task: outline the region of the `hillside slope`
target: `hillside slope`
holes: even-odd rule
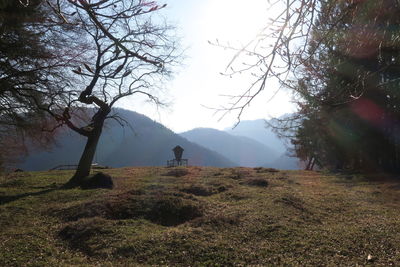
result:
[[[264,166],[268,162],[273,162],[278,156],[277,152],[263,144],[247,137],[231,135],[225,132],[209,128],[198,128],[179,134],[190,141],[196,143],[209,149],[217,152],[230,160],[239,164],[239,166],[250,167]]]
[[[167,160],[174,158],[172,150],[176,145],[182,146],[185,150],[183,156],[189,159],[189,164],[201,166],[214,166],[223,167],[237,165],[215,152],[188,141],[167,128],[143,115],[132,111],[117,109],[118,114],[130,123],[134,130],[128,127],[123,128],[116,122],[112,120],[108,120],[99,142],[94,161],[100,164],[113,167],[136,166],[164,166]],[[25,170],[47,170],[58,165],[69,164],[77,164],[83,150],[86,139],[68,129],[58,137],[58,144],[50,151],[39,151],[28,156],[18,167]]]
[[[265,126],[267,126],[265,120],[261,119],[256,120],[244,120],[239,123],[235,128],[231,127],[224,129],[227,133],[240,136],[245,136],[253,139],[273,149],[280,154],[285,152],[286,148],[283,140],[278,138],[274,132],[270,129]]]
[[[260,166],[267,166],[280,169],[294,170],[298,169],[302,169],[299,160],[296,158],[287,156],[287,146],[286,141],[279,138],[277,136],[271,129],[267,127],[266,121],[261,119],[256,120],[246,120],[242,121],[234,128],[230,127],[225,129],[226,132],[233,135],[244,136],[255,140],[275,150],[278,155],[274,161],[266,161]]]
[[[72,171],[16,173],[0,177],[0,266],[149,266],[154,265],[187,266],[400,266],[400,260],[400,197],[399,181],[375,179],[371,182],[360,176],[342,176],[303,171],[280,171],[262,168],[226,168],[194,167],[186,168],[145,167],[106,170],[114,177],[116,187],[112,190],[101,190],[59,189],[72,176]]]
[[[271,163],[268,163],[264,165],[279,169],[290,170],[295,170],[304,169],[304,164],[302,165],[298,158],[287,155],[287,153],[283,153],[276,159]]]

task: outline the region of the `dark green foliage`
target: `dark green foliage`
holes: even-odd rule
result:
[[[306,169],[312,169],[315,165],[331,169],[350,170],[400,172],[400,148],[398,140],[399,110],[400,101],[398,89],[400,85],[400,16],[399,18],[400,7],[398,3],[392,0],[378,1],[367,0],[353,3],[342,1],[331,1],[321,4],[321,12],[318,16],[314,28],[308,54],[295,89],[299,97],[299,113],[302,117],[295,122],[301,125],[295,130],[293,142],[297,156],[306,162]]]

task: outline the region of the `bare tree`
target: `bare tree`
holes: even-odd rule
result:
[[[235,55],[229,63],[224,74],[231,77],[240,73],[249,73],[252,78],[251,84],[238,95],[232,96],[233,101],[219,111],[228,112],[237,111],[239,121],[243,112],[258,95],[266,89],[273,90],[271,100],[282,88],[289,89],[300,102],[305,93],[312,96],[315,91],[306,91],[297,83],[304,75],[308,68],[313,68],[312,60],[318,60],[314,56],[320,49],[324,49],[324,42],[333,35],[344,18],[352,15],[356,9],[361,9],[359,1],[350,0],[346,1],[288,0],[270,1],[269,14],[275,14],[269,18],[267,24],[254,39],[242,47],[234,47],[220,43],[213,44],[236,51]],[[321,20],[329,20],[329,27],[321,27]],[[277,81],[280,87],[276,88]]]
[[[269,18],[266,26],[249,43],[242,47],[234,47],[218,42],[213,44],[237,52],[227,66],[224,75],[231,76],[241,73],[250,73],[253,78],[249,86],[238,95],[232,96],[233,100],[230,104],[219,110],[227,112],[236,111],[239,119],[247,106],[265,89],[271,89],[271,85],[277,80],[281,86],[275,89],[274,96],[281,88],[286,88],[301,98],[306,95],[315,96],[315,89],[310,87],[306,88],[299,86],[298,81],[304,77],[304,73],[313,72],[317,74],[319,70],[314,67],[314,63],[318,63],[318,53],[330,48],[324,45],[331,40],[336,39],[336,42],[340,42],[340,53],[352,55],[358,50],[363,51],[369,46],[374,46],[376,50],[380,50],[379,46],[382,36],[369,32],[369,25],[358,25],[358,29],[348,28],[349,34],[343,34],[343,24],[345,20],[350,21],[363,12],[372,19],[380,17],[380,12],[389,13],[384,9],[398,8],[399,2],[394,0],[376,1],[335,0],[329,1],[305,0],[277,0],[269,2],[269,14],[274,14]],[[341,95],[336,104],[339,105],[347,101],[351,101],[358,97],[353,94],[349,94],[345,96]],[[367,80],[371,76],[361,77],[360,82]],[[322,76],[321,72],[319,77],[313,79],[318,80]],[[321,100],[316,97],[315,101]]]
[[[48,109],[48,111],[59,123],[56,127],[65,125],[77,133],[87,138],[87,142],[77,168],[75,175],[70,179],[69,186],[79,185],[85,177],[89,175],[92,162],[105,120],[110,117],[111,108],[122,98],[134,95],[144,95],[157,104],[161,104],[155,92],[162,84],[163,79],[170,75],[170,67],[174,65],[178,57],[176,46],[176,39],[173,35],[173,28],[164,22],[160,16],[156,16],[157,12],[167,5],[158,6],[155,1],[131,0],[121,0],[81,1],[70,0],[62,4],[58,1],[53,1],[52,9],[65,21],[83,29],[85,34],[80,37],[86,44],[85,53],[82,57],[82,63],[71,70],[79,78],[82,89],[68,87],[61,89],[71,97],[63,110]],[[76,107],[92,107],[95,111],[90,121],[85,126],[78,126],[74,117]]]
[[[249,43],[242,47],[234,47],[218,42],[212,44],[228,49],[234,50],[236,54],[229,63],[224,74],[228,76],[232,76],[244,73],[248,73],[253,79],[248,87],[243,90],[241,94],[232,96],[233,101],[228,105],[222,108],[220,111],[229,112],[235,111],[239,120],[246,107],[266,88],[270,88],[269,84],[275,84],[274,81],[278,81],[283,87],[294,87],[289,83],[294,77],[298,69],[302,67],[303,57],[308,51],[308,45],[310,41],[310,34],[316,22],[316,16],[322,11],[318,0],[275,0],[270,2],[269,10],[275,15],[270,18],[266,26]],[[274,96],[281,88],[277,88],[273,94]]]
[[[180,57],[176,45],[177,39],[174,35],[174,30],[159,13],[167,4],[159,5],[156,1],[138,0],[47,0],[15,1],[7,0],[0,7],[0,27],[2,39],[0,45],[0,131],[6,132],[11,129],[27,129],[26,133],[36,130],[35,134],[46,132],[51,136],[59,127],[66,126],[88,139],[81,158],[77,170],[68,185],[77,185],[88,175],[105,120],[109,118],[117,119],[122,124],[122,120],[115,116],[110,116],[111,109],[120,99],[135,95],[143,95],[156,104],[161,104],[157,94],[163,82],[171,73],[171,69]],[[94,113],[90,120],[82,123],[82,111],[90,110]]]

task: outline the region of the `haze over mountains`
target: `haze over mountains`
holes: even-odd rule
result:
[[[191,165],[208,166],[229,167],[237,165],[215,152],[195,144],[176,134],[167,128],[143,115],[132,111],[117,109],[118,114],[129,122],[133,126],[133,130],[128,127],[123,128],[115,121],[109,120],[106,127],[103,131],[94,160],[97,164],[113,167],[136,166],[165,166],[167,160],[174,158],[172,148],[179,144],[185,149],[183,157],[188,158]],[[59,143],[50,151],[44,151],[33,153],[26,158],[18,167],[25,170],[47,170],[59,165],[70,164],[77,164],[83,150],[86,139],[73,132],[67,130],[58,137]]]
[[[253,139],[243,136],[232,135],[226,132],[208,128],[197,128],[180,134],[190,141],[191,141],[214,151],[215,151],[241,166],[252,167],[263,166],[267,163],[271,163],[276,159],[278,152],[263,144]]]
[[[135,112],[121,109],[116,109],[117,113],[129,122],[133,129],[126,127],[121,127],[117,122],[109,120],[100,140],[94,161],[98,164],[113,167],[138,166],[166,166],[166,161],[173,158],[172,148],[180,144],[185,150],[182,158],[188,158],[190,165],[223,167],[242,166],[250,167],[263,166],[287,169],[294,169],[298,168],[293,158],[282,158],[284,151],[282,141],[273,136],[264,126],[263,120],[244,122],[244,126],[240,125],[233,130],[221,131],[213,129],[195,129],[178,135],[159,123],[152,120],[145,116]],[[69,130],[65,130],[58,138],[59,142],[51,151],[39,151],[28,156],[18,167],[25,170],[47,170],[59,165],[77,164],[84,147],[86,139]],[[262,132],[267,139],[262,139]],[[248,136],[238,136],[239,133]],[[281,144],[276,144],[277,140]]]
[[[226,128],[225,131],[230,134],[240,136],[245,136],[253,139],[271,148],[280,154],[286,152],[286,147],[283,140],[279,139],[275,133],[270,129],[265,126],[267,126],[265,120],[261,119],[256,120],[252,120],[242,121],[235,127]]]
[[[287,147],[288,146],[287,141],[279,138],[277,136],[271,129],[267,127],[266,121],[262,119],[252,120],[243,121],[238,125],[234,128],[233,127],[225,129],[228,133],[236,135],[245,136],[253,139],[277,151],[278,155],[273,162],[267,162],[265,164],[278,169],[282,169],[295,170],[301,168],[300,163],[298,159],[289,155]]]
[[[180,134],[192,142],[203,146],[211,150],[215,151],[238,164],[238,166],[253,167],[259,166],[279,168],[280,169],[299,169],[299,164],[298,159],[287,155],[287,149],[283,140],[279,139],[271,129],[267,128],[265,120],[242,121],[236,128],[228,128],[223,131],[207,128],[197,128]]]

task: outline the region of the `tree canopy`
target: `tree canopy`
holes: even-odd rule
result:
[[[64,43],[68,40],[60,32],[60,28],[73,30],[67,25],[56,25],[54,14],[40,1],[30,1],[28,6],[19,1],[2,1],[0,8],[0,131],[0,145],[2,149],[2,162],[15,158],[11,154],[16,150],[20,152],[26,150],[24,146],[24,139],[35,139],[30,143],[45,145],[52,141],[53,134],[44,131],[52,124],[47,112],[48,108],[55,104],[55,98],[63,99],[64,97],[59,88],[69,83],[71,77],[64,73],[63,69],[73,62],[75,55]]]
[[[26,3],[14,2],[7,4],[2,9],[2,39],[3,67],[1,75],[1,88],[0,97],[2,101],[0,118],[10,118],[2,124],[8,127],[19,120],[32,124],[32,128],[41,132],[53,132],[64,125],[89,139],[79,166],[85,166],[84,171],[80,168],[76,177],[87,176],[104,122],[108,117],[114,104],[122,98],[134,95],[144,95],[157,104],[161,104],[156,90],[162,87],[162,83],[171,73],[171,68],[179,58],[174,30],[158,13],[167,5],[145,0],[128,1],[124,0],[80,1],[39,0]],[[90,108],[93,114],[87,122],[82,114],[82,108]],[[13,19],[17,19],[19,23],[12,24]],[[30,16],[22,16],[26,11]],[[13,125],[21,130],[21,125]],[[29,118],[34,115],[37,120]],[[16,49],[11,49],[15,43]]]
[[[318,136],[312,141],[312,154],[320,166],[343,169],[400,171],[397,138],[398,133],[399,105],[398,94],[399,84],[400,20],[398,16],[400,8],[396,1],[361,1],[357,3],[329,2],[321,5],[324,12],[317,17],[310,45],[310,53],[296,85],[299,91],[301,107],[299,112],[305,115],[296,139],[298,152],[307,146],[304,138],[299,135],[302,131]]]
[[[352,0],[341,1],[337,0],[324,1],[308,0],[273,1],[272,8],[277,15],[255,40],[243,48],[238,49],[238,54],[231,63],[231,74],[246,71],[251,71],[255,79],[242,95],[237,96],[237,100],[228,110],[239,110],[239,116],[245,107],[275,79],[280,82],[282,88],[291,90],[299,111],[290,118],[285,118],[276,129],[283,136],[290,136],[296,155],[308,163],[306,167],[310,168],[316,164],[322,167],[345,169],[400,171],[398,150],[399,90],[399,74],[400,28],[399,14],[400,8],[398,1],[390,0],[379,1],[365,0],[356,1]],[[238,64],[239,58],[252,58],[243,68]]]

